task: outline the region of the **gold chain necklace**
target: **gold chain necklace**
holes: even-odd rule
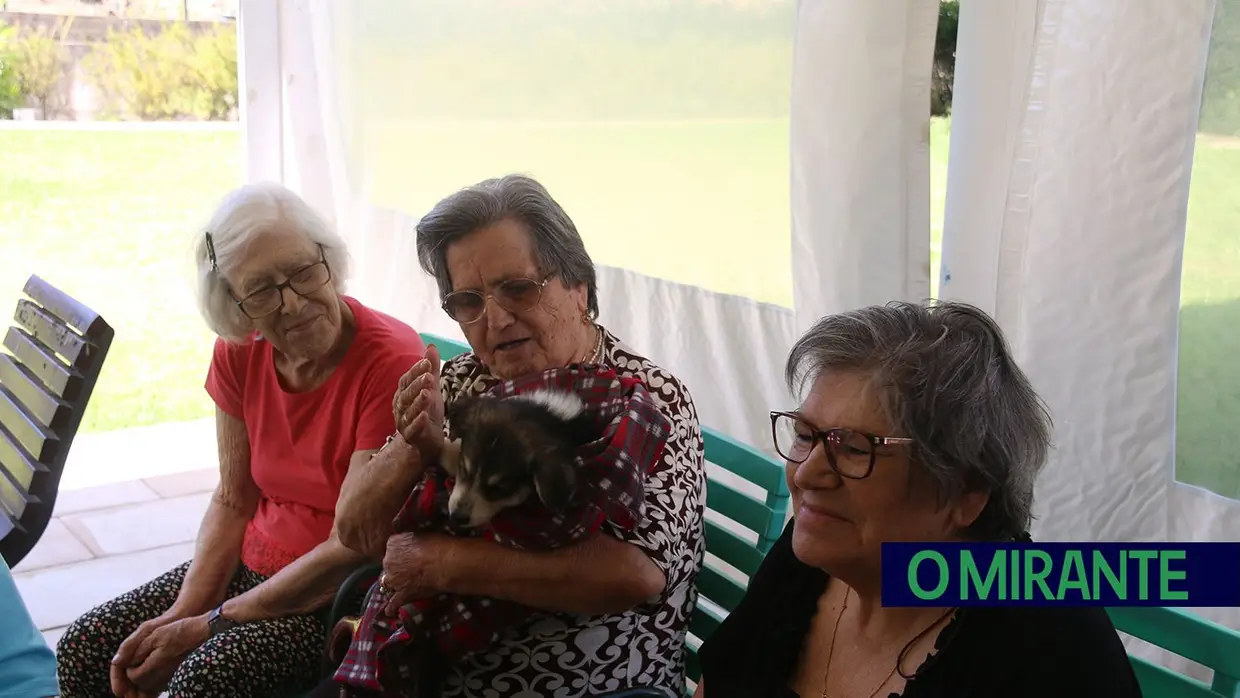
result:
[[[596,324],[591,323],[596,331],[596,340],[592,349],[581,360],[582,363],[597,363],[601,362],[603,350],[604,337],[602,328]]]
[[[830,698],[827,690],[835,643],[838,633],[838,629],[843,615],[846,610],[851,588],[846,588],[845,597],[833,628],[822,685],[821,698]],[[898,656],[890,671],[870,694],[867,698],[875,698],[882,689],[898,671],[905,652],[908,648],[907,643]],[[951,609],[928,626],[909,643],[915,642],[953,613],[955,609]]]

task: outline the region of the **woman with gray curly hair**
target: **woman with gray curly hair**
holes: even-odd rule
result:
[[[318,611],[334,597],[338,584],[366,558],[341,544],[333,531],[334,510],[346,472],[364,465],[396,429],[390,405],[402,374],[425,355],[420,336],[405,324],[365,306],[344,293],[349,258],[341,237],[296,194],[277,184],[244,185],[226,196],[195,245],[200,310],[217,337],[205,387],[214,402],[221,479],[201,524],[192,560],[84,614],[70,626],[58,643],[59,681],[65,698],[154,696],[166,691],[171,698],[272,698],[316,683],[327,629]]]
[[[745,598],[701,647],[702,678],[696,698],[825,696],[851,698],[897,695],[907,698],[1134,697],[1141,695],[1123,646],[1105,611],[1099,608],[898,608],[881,606],[881,546],[883,542],[1027,541],[1036,479],[1050,448],[1051,423],[1043,403],[1011,356],[999,328],[985,313],[969,305],[894,303],[825,317],[796,342],[785,365],[789,387],[805,396],[797,410],[771,412],[774,445],[784,460],[796,514],[749,584]]]

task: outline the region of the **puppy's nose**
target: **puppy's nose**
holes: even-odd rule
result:
[[[449,513],[449,516],[452,523],[459,526],[467,526],[470,522],[471,517],[468,511],[462,509],[458,509]]]

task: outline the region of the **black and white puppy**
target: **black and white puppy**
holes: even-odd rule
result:
[[[585,404],[573,393],[550,390],[541,390],[505,398],[467,396],[458,399],[444,409],[456,437],[444,451],[442,466],[455,480],[449,503],[449,513],[453,523],[474,527],[482,526],[504,509],[520,505],[534,494],[552,511],[563,510],[571,501],[577,485],[577,448],[600,437],[594,419],[585,413]]]

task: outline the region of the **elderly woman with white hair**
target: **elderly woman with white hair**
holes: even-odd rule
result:
[[[228,194],[196,244],[200,309],[217,337],[205,387],[214,402],[221,479],[202,522],[192,560],[84,614],[69,627],[58,644],[59,680],[65,698],[152,697],[166,691],[171,698],[246,697],[275,696],[313,684],[319,675],[327,628],[320,612],[364,556],[342,545],[333,531],[336,502],[347,471],[365,464],[396,429],[391,403],[402,374],[424,357],[424,348],[416,331],[342,293],[349,260],[342,239],[299,197],[279,185],[251,185]]]

